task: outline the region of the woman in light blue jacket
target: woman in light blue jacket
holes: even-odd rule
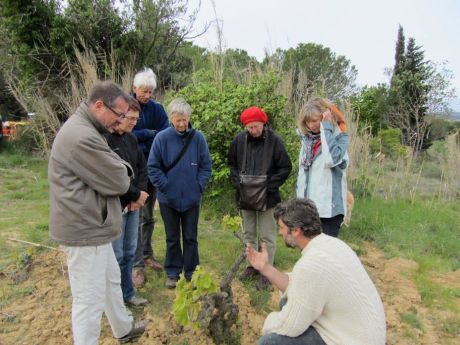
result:
[[[298,133],[302,142],[300,151],[296,193],[298,197],[311,199],[316,204],[321,220],[323,232],[331,236],[338,237],[340,226],[346,213],[346,198],[347,192],[346,171],[348,160],[347,150],[348,146],[348,137],[343,116],[339,109],[332,103],[325,98],[314,97],[305,104],[298,115]]]

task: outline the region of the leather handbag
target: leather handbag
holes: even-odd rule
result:
[[[245,138],[243,156],[242,168],[239,177],[240,188],[239,189],[239,207],[242,209],[260,211],[265,211],[267,204],[267,189],[268,181],[267,168],[270,155],[268,151],[268,138],[265,139],[264,145],[262,170],[266,174],[260,175],[254,175],[246,174],[247,137],[248,133]]]

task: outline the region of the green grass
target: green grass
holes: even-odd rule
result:
[[[411,312],[404,313],[400,313],[400,320],[405,323],[416,329],[423,330],[423,326],[418,316],[416,311],[409,311]]]
[[[460,268],[460,240],[460,206],[456,203],[436,203],[431,201],[418,200],[413,203],[405,200],[393,200],[389,201],[379,198],[356,200],[350,228],[342,232],[342,238],[348,241],[357,242],[364,240],[372,241],[383,249],[387,248],[393,255],[399,253],[418,262],[427,257],[431,257],[436,260],[435,267],[440,270],[455,270]]]
[[[460,224],[459,207],[457,203],[447,203],[419,200],[412,203],[405,200],[395,200],[387,201],[380,198],[357,200],[353,213],[350,228],[342,232],[342,238],[351,242],[358,242],[365,240],[373,242],[385,251],[388,257],[403,256],[418,262],[418,268],[413,277],[420,293],[423,303],[428,307],[433,307],[457,310],[455,302],[457,297],[455,290],[434,283],[431,279],[431,272],[447,272],[456,270],[460,268]]]

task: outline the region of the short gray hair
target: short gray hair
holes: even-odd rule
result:
[[[155,90],[157,86],[157,82],[156,80],[157,78],[154,72],[149,68],[144,68],[144,69],[136,74],[134,78],[133,85],[135,87],[140,87],[151,88]]]
[[[293,198],[276,205],[274,212],[274,217],[277,221],[281,219],[287,226],[290,232],[295,228],[299,228],[302,232],[304,236],[310,238],[321,233],[322,232],[319,214],[313,201],[309,199],[297,198]]]
[[[169,116],[170,120],[173,115],[184,115],[188,117],[190,117],[192,112],[192,107],[187,103],[185,99],[181,98],[177,98],[172,100],[169,104],[167,108],[168,118]]]
[[[94,103],[99,100],[103,101],[107,105],[111,107],[115,107],[115,103],[118,98],[122,98],[125,102],[129,103],[131,98],[131,97],[123,91],[121,87],[115,83],[111,81],[97,81],[92,88],[89,93],[88,98],[88,103]]]

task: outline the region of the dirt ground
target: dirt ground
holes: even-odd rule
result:
[[[0,309],[0,345],[35,345],[39,344],[54,345],[66,345],[72,343],[70,324],[71,295],[66,274],[65,259],[61,252],[49,252],[33,260],[27,279],[16,283],[14,288],[19,296],[22,291],[29,291],[22,297]],[[413,261],[397,258],[386,260],[382,252],[369,244],[365,244],[361,259],[380,292],[385,308],[387,323],[387,344],[416,345],[414,344],[447,345],[458,344],[458,338],[444,331],[444,326],[448,320],[459,320],[452,312],[435,308],[428,310],[422,303],[420,294],[411,278],[411,272],[417,269],[417,264]],[[170,315],[157,315],[145,314],[144,317],[152,321],[149,325],[145,334],[134,343],[139,344],[195,344],[212,345],[213,341],[205,333],[179,327]],[[250,303],[250,299],[244,287],[235,280],[232,285],[235,299],[240,308],[239,319],[236,329],[241,335],[241,345],[256,344],[266,315],[253,309]],[[460,288],[460,270],[443,275],[437,275],[432,278],[434,282],[455,288]],[[119,344],[112,337],[108,323],[104,318],[100,342],[103,345]],[[0,300],[4,298],[11,285],[11,276],[3,274],[0,278]],[[418,327],[401,321],[401,314],[415,314],[423,327]],[[273,292],[270,303],[274,310],[280,296],[277,292]],[[460,308],[460,298],[456,298],[457,303]]]

